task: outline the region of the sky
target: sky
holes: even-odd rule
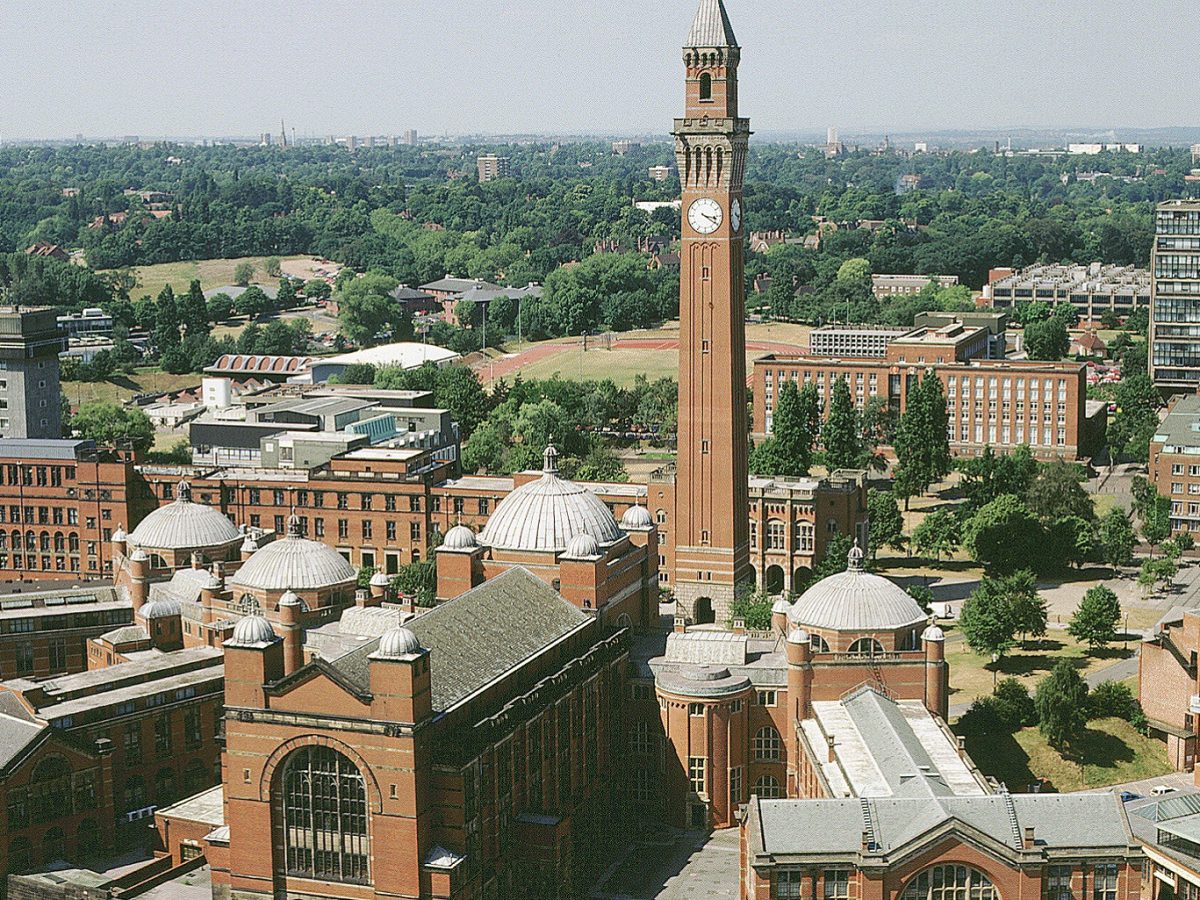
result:
[[[682,45],[697,4],[692,0],[216,0],[0,0],[0,139],[86,136],[230,136],[279,131],[280,118],[302,135],[394,133],[413,127],[423,134],[665,134],[682,108]],[[725,0],[743,50],[742,107],[757,132],[910,131],[1010,127],[1197,126],[1195,48],[1200,45],[1200,18],[1181,0]]]

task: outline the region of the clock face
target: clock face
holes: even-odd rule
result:
[[[703,235],[711,234],[719,228],[723,220],[723,212],[721,206],[714,198],[700,198],[693,202],[688,211],[688,222],[694,231]]]
[[[733,198],[730,209],[730,222],[732,230],[735,234],[740,232],[742,219],[742,207],[740,199]]]

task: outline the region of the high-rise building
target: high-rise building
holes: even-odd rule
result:
[[[48,307],[32,308],[0,307],[0,438],[61,438],[62,432],[58,354],[66,349],[67,338],[58,326],[56,310]]]
[[[478,178],[482,184],[503,177],[508,177],[511,173],[511,158],[497,156],[493,154],[477,157]]]
[[[686,113],[675,122],[676,157],[682,186],[683,224],[681,262],[679,403],[676,498],[676,599],[694,621],[725,621],[738,586],[754,581],[749,555],[748,426],[745,399],[745,319],[742,192],[750,124],[738,111],[738,72],[740,49],[721,0],[702,0],[683,51],[686,74]]]
[[[1155,220],[1155,240],[1152,252],[1150,336],[1150,375],[1158,387],[1169,392],[1183,390],[1194,391],[1200,384],[1200,200],[1175,200],[1159,204]]]

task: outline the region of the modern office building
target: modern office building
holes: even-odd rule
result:
[[[480,182],[484,183],[511,175],[511,161],[509,157],[504,157],[489,154],[477,158],[478,177]]]
[[[831,357],[850,356],[868,358],[884,358],[888,344],[913,330],[908,328],[862,325],[826,325],[813,330],[810,335],[810,353],[815,356]]]
[[[1171,525],[1173,533],[1200,531],[1200,396],[1193,394],[1182,394],[1173,399],[1166,415],[1150,442],[1149,459],[1149,479],[1160,495],[1171,498]]]
[[[56,311],[51,307],[37,308],[0,307],[0,438],[21,438],[54,439],[62,437],[62,427],[58,355],[67,350],[67,336],[59,327]]]
[[[1165,392],[1194,391],[1200,386],[1200,200],[1175,200],[1160,204],[1155,215],[1155,238],[1152,253],[1152,299],[1150,321],[1150,374],[1156,385]]]
[[[893,297],[918,294],[932,283],[942,288],[954,286],[960,282],[958,276],[949,275],[872,274],[872,286],[874,294],[878,299],[883,300]]]
[[[1016,271],[1009,269],[994,269],[984,290],[984,297],[996,310],[1013,310],[1022,305],[1036,300],[1051,305],[1070,303],[1083,321],[1098,321],[1108,311],[1123,319],[1136,310],[1149,308],[1151,292],[1151,280],[1149,271],[1129,266],[1106,265],[1093,263],[1089,265],[1067,265],[1049,264],[1037,265]]]

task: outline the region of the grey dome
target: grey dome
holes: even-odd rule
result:
[[[911,596],[888,579],[863,571],[861,550],[856,546],[849,552],[849,570],[825,578],[807,590],[796,602],[789,613],[789,621],[795,625],[812,629],[853,632],[892,631],[926,622],[926,614]]]
[[[923,641],[945,642],[945,633],[938,625],[931,623],[924,631],[921,636]]]
[[[146,604],[138,611],[138,615],[147,621],[181,615],[181,607],[178,601],[170,599],[153,600]]]
[[[118,525],[117,529],[113,533],[111,537],[111,542],[124,542],[128,536],[122,526]]]
[[[386,632],[380,639],[378,649],[375,655],[381,658],[398,658],[421,652],[422,648],[417,637],[410,629],[403,627],[396,627]]]
[[[464,550],[477,548],[478,544],[475,534],[469,527],[460,524],[453,527],[446,533],[441,546],[449,549]]]
[[[327,545],[300,537],[298,520],[293,516],[289,522],[287,537],[269,543],[249,557],[231,579],[230,583],[238,587],[271,591],[314,590],[342,585],[357,580],[356,570],[341,554]]]
[[[772,611],[775,614],[789,612],[792,607],[788,601],[782,597],[780,597],[773,602]]]
[[[370,586],[375,587],[388,587],[390,584],[390,580],[386,574],[382,571],[376,571],[372,576],[370,580]]]
[[[238,621],[233,631],[232,638],[225,644],[239,646],[253,646],[272,643],[277,640],[274,630],[266,619],[260,616],[247,616]]]
[[[500,502],[479,536],[479,543],[501,549],[524,551],[563,551],[571,537],[584,533],[590,534],[601,546],[618,542],[624,535],[610,511],[593,492],[558,475],[556,451],[552,444],[545,450],[543,474],[541,478],[518,487]]]
[[[811,636],[807,631],[801,628],[794,628],[787,634],[787,642],[794,644],[805,644],[811,642]]]
[[[219,511],[206,505],[191,502],[191,491],[187,482],[180,482],[176,500],[151,512],[138,525],[128,536],[128,541],[134,545],[154,549],[179,550],[221,546],[241,539],[241,534],[229,519]]]
[[[243,542],[240,549],[244,553],[251,553],[255,552],[260,548],[256,540],[252,535],[248,535]]]
[[[133,561],[149,561],[149,556],[140,547],[134,549],[129,558]]]
[[[638,504],[628,509],[623,516],[620,523],[621,528],[626,529],[633,529],[654,528],[654,521],[648,509]]]
[[[297,606],[301,605],[300,597],[293,591],[289,589],[280,597],[279,606]]]
[[[596,540],[591,534],[582,533],[574,536],[568,543],[564,555],[568,557],[582,559],[600,556],[600,549]]]

